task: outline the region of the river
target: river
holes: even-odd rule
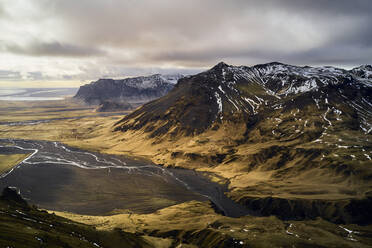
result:
[[[191,170],[181,169],[171,169],[156,165],[146,160],[127,157],[90,152],[70,147],[58,142],[14,139],[0,139],[0,154],[26,153],[30,155],[10,171],[0,175],[0,187],[13,186],[19,188],[23,197],[31,203],[45,209],[71,212],[80,214],[103,215],[118,213],[124,209],[136,213],[150,213],[165,207],[192,200],[202,201],[211,200],[218,209],[228,216],[237,217],[248,214],[248,210],[232,201],[224,195],[226,187],[210,181],[200,173]]]

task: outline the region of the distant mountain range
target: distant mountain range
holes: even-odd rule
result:
[[[228,183],[230,190],[229,197],[265,215],[276,214],[284,218],[301,218],[321,216],[326,219],[337,222],[372,222],[372,217],[367,210],[372,200],[372,67],[367,65],[348,70],[327,66],[323,67],[295,66],[275,62],[253,66],[232,66],[221,62],[209,70],[195,75],[182,78],[168,94],[144,105],[118,122],[113,130],[122,133],[122,146],[138,154],[146,147],[146,155],[151,154],[152,159],[160,164],[190,168],[215,173],[215,180]]]
[[[100,79],[97,81],[81,86],[74,98],[76,99],[80,99],[89,104],[104,104],[107,106],[107,101],[126,105],[129,103],[143,103],[160,97],[168,93],[174,86],[178,79],[182,78],[183,76],[179,74],[171,75],[166,75],[156,74],[149,76],[142,76],[117,80],[111,79]]]

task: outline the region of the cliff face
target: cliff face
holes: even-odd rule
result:
[[[149,76],[143,77],[128,78],[119,80],[109,79],[100,79],[87,85],[81,86],[75,97],[84,101],[89,104],[100,104],[107,100],[119,102],[146,102],[163,96],[173,88],[175,81],[182,77],[181,75],[164,75],[156,74]]]

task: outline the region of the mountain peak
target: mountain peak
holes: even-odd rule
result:
[[[362,65],[358,67],[353,68],[353,70],[356,69],[364,69],[370,71],[372,71],[372,66],[368,64],[364,64],[366,65]]]
[[[222,61],[220,62],[213,67],[212,66],[212,70],[215,70],[218,69],[216,70],[224,68],[229,67],[229,65]]]

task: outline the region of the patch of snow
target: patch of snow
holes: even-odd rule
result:
[[[35,235],[35,239],[38,240],[42,245],[43,241],[41,238],[40,238],[36,236]]]
[[[365,153],[364,155],[365,155],[368,160],[372,160],[370,156],[369,155]]]
[[[216,100],[218,107],[218,113],[222,113],[223,109],[222,100],[218,93],[216,91],[215,94]],[[220,118],[222,121],[223,117],[222,114],[221,114]]]
[[[259,108],[260,105],[253,100],[249,98],[245,97],[243,99],[250,105],[252,109],[254,114],[258,113],[257,112],[256,109]]]
[[[351,235],[354,233],[358,233],[360,232],[353,231],[341,226],[340,224],[339,227],[348,233],[347,238],[349,240],[354,241],[358,241]]]
[[[327,116],[327,115],[330,110],[330,108],[328,107],[326,112],[322,115],[323,119],[328,122],[329,126],[332,126],[332,122],[331,124],[330,120],[328,120],[326,116]],[[325,129],[327,129],[326,126]]]
[[[319,99],[317,99],[313,98],[313,99],[315,102],[318,109],[320,109],[319,103]]]
[[[337,109],[333,109],[333,112],[337,115],[341,115],[342,113],[342,111]]]
[[[228,97],[227,96],[226,94],[227,100],[228,98],[229,102],[231,102],[236,109],[238,112],[239,110],[239,109],[233,101]]]
[[[222,90],[221,84],[220,86],[219,84],[218,89],[224,94],[226,94],[226,92]]]

